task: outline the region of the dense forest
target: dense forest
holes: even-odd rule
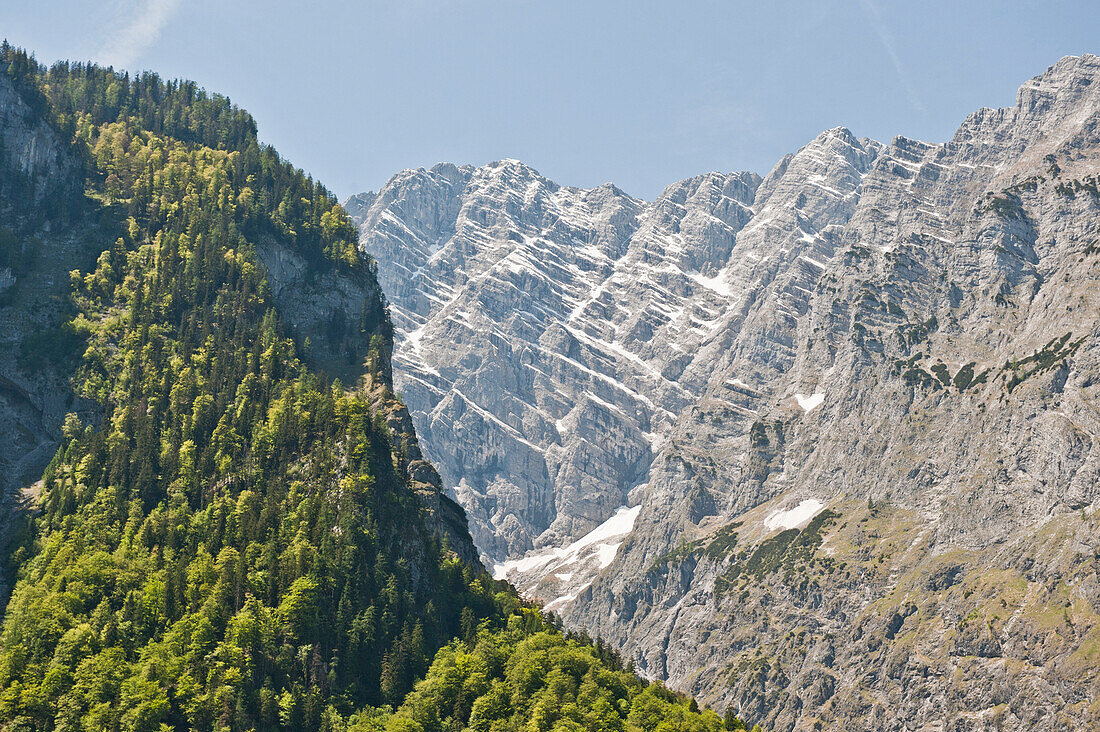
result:
[[[97,419],[67,418],[60,447],[42,478],[33,528],[11,552],[18,576],[0,632],[0,722],[6,730],[364,729],[401,730],[742,729],[735,717],[724,719],[632,674],[611,651],[584,638],[568,637],[481,569],[464,563],[429,527],[403,468],[405,443],[389,429],[374,396],[350,390],[315,369],[285,326],[258,250],[277,241],[318,271],[373,275],[373,264],[356,250],[356,230],[330,193],[258,140],[255,121],[225,98],[148,73],[132,76],[90,65],[61,63],[45,69],[6,42],[0,49],[0,65],[29,107],[71,144],[81,179],[59,196],[38,200],[7,170],[0,195],[8,209],[34,201],[62,212],[70,227],[92,218],[110,227],[93,269],[71,272],[71,317],[41,352],[43,358],[71,358],[74,393],[97,407]],[[382,301],[365,303],[349,336],[372,347],[365,361],[381,381],[391,328]]]
[[[350,719],[351,732],[398,730],[412,732],[537,730],[558,732],[592,730],[612,730],[658,732],[716,732],[720,730],[748,730],[742,721],[730,712],[723,718],[708,710],[701,711],[694,701],[669,691],[659,683],[645,683],[627,667],[613,650],[582,635],[564,634],[532,609],[520,608],[508,615],[506,628],[480,627],[478,635],[455,641],[439,651],[428,672],[396,711],[367,709]]]

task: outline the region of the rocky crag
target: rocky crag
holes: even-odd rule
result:
[[[1100,58],[1067,57],[1021,88],[1014,107],[973,113],[946,144],[897,138],[887,146],[834,128],[783,160],[766,176],[708,174],[671,186],[650,204],[607,185],[589,191],[560,187],[517,162],[403,172],[380,191],[347,202],[361,226],[361,247],[376,257],[398,331],[394,374],[430,456],[467,510],[482,555],[572,623],[618,644],[647,673],[776,729],[1086,729],[1100,725],[1100,505]]]
[[[118,208],[86,186],[86,162],[48,113],[48,104],[32,80],[0,73],[0,492],[0,546],[11,549],[20,532],[45,465],[55,456],[67,414],[76,413],[85,424],[99,421],[98,410],[75,395],[70,380],[84,350],[85,336],[68,322],[72,316],[70,272],[93,270],[97,259],[117,238],[126,224]],[[313,267],[274,236],[257,248],[260,260],[266,268],[276,304],[289,332],[304,346],[312,366],[342,379],[345,385],[368,392],[392,432],[399,436],[408,465],[409,486],[423,499],[428,523],[446,536],[451,547],[466,560],[478,561],[461,508],[442,493],[438,474],[424,461],[407,410],[393,395],[389,361],[392,349],[392,328],[384,311],[384,299],[372,271]],[[7,598],[7,574],[0,572],[0,607]],[[374,331],[363,333],[357,327],[362,322],[381,323]]]
[[[470,514],[471,531],[487,559],[498,563],[533,549],[556,546],[583,535],[627,503],[630,490],[646,481],[648,469],[678,413],[701,395],[700,384],[684,379],[690,353],[703,344],[708,332],[705,323],[715,320],[727,305],[726,285],[715,277],[730,254],[735,235],[752,216],[750,206],[761,179],[753,174],[705,175],[670,187],[655,204],[646,204],[609,185],[590,190],[560,187],[521,163],[508,160],[477,168],[444,165],[398,174],[380,193],[355,196],[344,205],[362,223],[361,247],[375,257],[401,340],[394,354],[397,384],[414,414],[429,456]]]
[[[21,89],[9,76],[0,73],[0,492],[0,541],[6,542],[22,524],[16,518],[57,446],[66,413],[82,411],[66,381],[78,355],[79,337],[60,328],[68,309],[69,270],[91,266],[102,247],[90,246],[86,236],[100,225],[93,217],[80,226],[73,225],[82,207],[82,168],[72,149],[34,106],[37,100],[30,89]],[[7,578],[0,575],[0,601],[7,599]]]

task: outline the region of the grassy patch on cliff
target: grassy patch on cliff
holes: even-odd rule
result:
[[[650,567],[650,571],[658,570],[665,566],[683,561],[696,555],[715,560],[725,559],[736,548],[738,537],[737,530],[743,523],[735,522],[719,529],[711,536],[689,542],[683,541],[676,547],[655,559]]]
[[[1030,355],[1020,359],[1007,361],[1001,369],[1001,374],[1005,382],[1005,388],[1010,393],[1018,386],[1032,376],[1052,369],[1062,364],[1075,353],[1085,340],[1085,336],[1072,340],[1072,333],[1068,332],[1059,338],[1052,339],[1041,348]]]
[[[720,597],[750,578],[760,581],[767,575],[781,571],[785,582],[790,583],[800,581],[805,582],[809,574],[815,570],[822,573],[831,571],[838,565],[832,558],[819,555],[818,550],[823,543],[825,530],[834,524],[841,515],[837,512],[827,509],[818,514],[802,529],[787,529],[767,538],[750,550],[746,549],[734,555],[733,562],[715,581],[715,594]]]

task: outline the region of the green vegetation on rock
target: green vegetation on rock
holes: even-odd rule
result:
[[[402,450],[368,400],[327,384],[306,366],[283,328],[256,250],[262,241],[276,241],[321,270],[350,273],[370,268],[355,252],[355,230],[330,194],[257,142],[251,119],[224,100],[146,75],[133,80],[89,66],[58,66],[38,76],[56,123],[70,127],[87,163],[90,204],[115,212],[120,223],[91,271],[71,273],[74,314],[57,340],[44,333],[28,349],[80,357],[73,388],[99,406],[100,418],[92,425],[69,419],[60,449],[44,474],[39,516],[0,634],[0,717],[6,729],[318,729],[328,708],[350,712],[364,704],[399,701],[437,649],[462,630],[463,619],[495,617],[492,581],[458,561],[425,525],[420,502],[405,483]],[[358,333],[387,337],[391,329],[380,303],[368,303]],[[88,340],[75,346],[70,332]]]
[[[70,308],[62,326],[27,338],[21,347],[26,360],[68,362],[73,390],[95,407],[93,419],[68,415],[60,446],[43,477],[34,527],[12,554],[19,575],[0,632],[0,727],[6,730],[157,730],[526,729],[720,730],[744,728],[632,674],[603,643],[564,635],[481,569],[464,563],[428,519],[432,509],[409,480],[411,434],[396,434],[387,419],[400,406],[387,385],[392,329],[378,287],[367,288],[358,319],[321,332],[367,371],[362,390],[347,391],[311,367],[304,343],[295,342],[261,252],[267,247],[290,253],[319,276],[374,283],[373,263],[357,254],[355,229],[330,193],[257,141],[254,121],[223,98],[148,74],[132,77],[88,65],[59,64],[47,70],[5,43],[0,64],[30,108],[72,143],[79,200],[73,216],[99,244],[94,266],[69,272]],[[43,200],[9,186],[0,190],[5,206]],[[15,236],[0,231],[0,256],[16,256]]]
[[[1062,364],[1073,355],[1085,340],[1084,336],[1074,341],[1072,339],[1072,333],[1066,333],[1062,336],[1051,340],[1034,353],[1019,360],[1009,360],[1002,369],[1002,376],[1005,380],[1005,388],[1010,393],[1018,386],[1032,376],[1052,369]]]
[[[838,563],[828,557],[818,556],[817,551],[824,539],[823,532],[841,516],[837,512],[827,509],[815,515],[803,529],[787,529],[765,539],[751,550],[743,550],[734,555],[731,565],[715,579],[715,594],[721,596],[734,589],[740,589],[738,584],[751,578],[758,582],[771,573],[781,572],[785,580],[791,582],[801,575],[804,580],[808,568],[817,567],[823,572],[832,571]]]
[[[501,630],[483,626],[478,632],[441,650],[424,678],[397,709],[367,709],[350,720],[350,732],[442,732],[446,730],[474,730],[481,732],[513,730],[566,731],[599,730],[633,732],[711,732],[747,729],[743,722],[731,714],[724,719],[709,710],[700,710],[693,700],[665,689],[660,683],[645,683],[624,666],[615,652],[582,636],[564,635],[532,609],[518,608]]]

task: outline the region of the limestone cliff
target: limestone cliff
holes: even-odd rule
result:
[[[672,185],[652,204],[632,198],[610,185],[586,191],[561,187],[513,160],[476,168],[446,165],[398,174],[382,191],[348,201],[361,224],[361,246],[376,257],[398,331],[394,373],[431,458],[470,515],[474,538],[505,574],[574,624],[621,646],[641,670],[775,729],[1086,729],[1100,725],[1095,699],[1100,698],[1100,496],[1100,58],[1067,57],[1020,88],[1015,106],[973,113],[946,144],[898,138],[888,145],[829,129],[767,174],[710,174]]]

